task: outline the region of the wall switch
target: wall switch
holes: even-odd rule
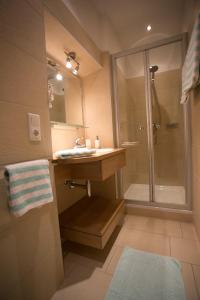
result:
[[[28,113],[29,130],[29,137],[30,141],[41,141],[41,134],[40,119],[40,115],[36,114]]]

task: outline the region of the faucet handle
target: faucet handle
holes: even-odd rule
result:
[[[75,148],[81,148],[85,147],[85,144],[81,144],[80,141],[84,139],[83,137],[80,137],[76,139],[75,142]]]
[[[80,142],[81,138],[79,137],[80,138],[76,138],[75,141],[75,145],[80,145]]]

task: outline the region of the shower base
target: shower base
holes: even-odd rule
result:
[[[184,205],[185,203],[185,188],[182,186],[168,186],[156,185],[155,188],[155,201],[159,203],[168,203],[173,204]],[[124,194],[124,198],[128,200],[147,201],[149,201],[149,185],[145,184],[131,184],[127,190]]]

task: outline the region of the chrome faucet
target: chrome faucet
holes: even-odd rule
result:
[[[85,146],[85,144],[81,144],[80,142],[83,138],[82,136],[81,138],[77,138],[75,141],[75,145],[74,148],[84,148]]]

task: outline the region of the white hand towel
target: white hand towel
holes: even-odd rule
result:
[[[9,193],[9,200],[8,202],[10,210],[15,216],[21,216],[31,209],[53,201],[53,197],[52,190],[49,173],[49,164],[47,160],[37,160],[5,166],[5,177],[8,183]]]
[[[196,19],[188,49],[183,67],[182,72],[182,93],[181,102],[182,104],[186,103],[189,98],[189,94],[191,90],[195,88],[200,82],[200,11]]]

